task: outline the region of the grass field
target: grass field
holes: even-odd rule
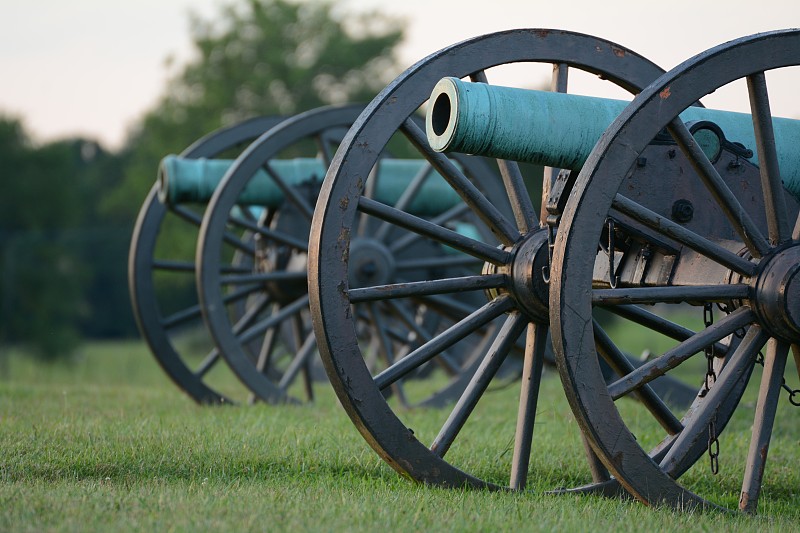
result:
[[[582,459],[576,451],[574,424],[553,371],[544,381],[547,398],[540,406],[532,478],[533,491],[522,493],[438,489],[408,481],[383,463],[356,431],[326,384],[318,384],[318,399],[313,405],[198,407],[167,380],[142,343],[88,344],[70,364],[41,365],[19,352],[4,352],[0,372],[0,531],[271,531],[276,530],[387,531],[762,531],[797,530],[800,513],[800,434],[796,422],[798,408],[782,408],[780,425],[787,428],[775,434],[758,517],[712,512],[690,514],[650,508],[633,501],[584,496],[543,494],[543,490],[581,479]],[[487,444],[494,434],[489,429],[457,451],[472,468],[491,476],[497,462],[507,461],[507,453],[495,453]],[[729,492],[734,501],[738,492],[736,474],[711,477],[705,464],[689,472],[723,501]],[[481,414],[488,429],[500,411],[515,411],[518,391],[510,387],[496,392],[493,407]],[[743,430],[722,441],[722,470],[732,470],[725,455],[747,446],[746,421],[733,424]],[[413,412],[411,417],[422,430],[443,416],[439,410]]]

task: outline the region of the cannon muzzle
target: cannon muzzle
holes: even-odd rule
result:
[[[604,131],[629,103],[625,101],[551,92],[531,90],[468,82],[449,77],[439,81],[433,89],[426,119],[427,136],[432,149],[442,152],[458,152],[533,163],[552,167],[579,170]],[[778,159],[784,185],[796,197],[800,197],[800,120],[773,117]],[[727,141],[741,144],[753,151],[756,146],[751,115],[696,107],[690,107],[679,116],[687,124],[712,123],[719,128]],[[708,153],[713,149],[707,138],[694,134],[699,144]],[[758,165],[757,156],[754,152],[749,160]]]

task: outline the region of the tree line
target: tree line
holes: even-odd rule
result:
[[[247,118],[262,115],[291,115],[325,104],[367,102],[399,72],[394,50],[404,36],[402,22],[377,13],[344,13],[328,2],[275,0],[241,0],[225,6],[211,19],[191,17],[191,37],[195,58],[176,69],[158,102],[137,121],[120,151],[109,151],[92,139],[72,138],[40,145],[28,136],[21,118],[0,114],[0,166],[5,176],[0,182],[0,344],[22,345],[45,360],[66,356],[85,338],[117,338],[136,336],[127,290],[127,252],[138,209],[154,181],[161,157],[179,152],[206,133]]]

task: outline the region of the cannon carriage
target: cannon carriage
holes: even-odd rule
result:
[[[438,485],[524,488],[527,484],[539,382],[549,348],[547,286],[541,269],[547,266],[550,232],[540,209],[531,199],[531,191],[542,190],[546,199],[557,170],[545,175],[506,159],[495,160],[503,178],[504,193],[513,209],[510,215],[499,212],[494,204],[467,183],[448,155],[433,151],[423,131],[410,120],[420,109],[429,108],[432,88],[445,75],[487,84],[496,68],[511,64],[544,64],[554,72],[554,88],[564,92],[569,70],[595,73],[610,84],[635,93],[663,72],[652,63],[617,44],[581,34],[543,30],[518,30],[483,36],[442,50],[411,67],[372,101],[347,134],[329,170],[314,215],[311,236],[309,283],[315,330],[328,375],[345,409],[366,439],[393,468],[419,481]],[[369,295],[375,301],[408,301],[436,305],[446,304],[454,294],[470,291],[482,296],[482,302],[453,316],[455,324],[381,373],[373,373],[365,364],[350,308],[366,291],[346,284],[351,266],[346,261],[353,226],[371,218],[377,223],[396,226],[462,251],[484,264],[480,272],[456,278],[446,276],[372,286]],[[444,224],[432,224],[396,207],[386,206],[363,196],[370,186],[368,179],[382,147],[400,135],[423,157],[436,167],[462,199],[463,205],[478,217],[487,237],[462,238]],[[481,364],[453,408],[442,411],[438,428],[422,430],[412,424],[413,416],[385,399],[382,391],[429,361],[435,360],[443,350],[469,342],[467,336],[490,321],[501,321],[499,336],[481,349]],[[492,435],[493,445],[503,447],[515,441],[513,454],[504,454],[504,474],[469,472],[470,459],[458,455],[458,440],[471,440],[469,419],[474,409],[491,403],[491,391],[500,379],[498,371],[520,343],[524,348],[522,377],[514,381],[525,386],[517,416],[503,416],[507,434]],[[615,493],[620,489],[586,443],[588,485],[580,490]],[[644,400],[663,407],[664,399],[651,391]],[[625,353],[611,365],[635,366]],[[667,387],[663,395],[684,387]]]
[[[779,393],[786,388],[783,373],[790,345],[797,358],[794,291],[797,203],[793,195],[797,130],[794,121],[772,120],[763,71],[798,63],[797,31],[746,38],[703,54],[656,80],[631,76],[653,66],[614,44],[566,32],[532,30],[486,36],[455,45],[420,62],[388,86],[366,109],[345,138],[328,173],[314,217],[310,253],[312,314],[325,365],[340,400],[363,436],[393,468],[417,480],[438,485],[525,488],[535,447],[532,442],[542,365],[551,327],[562,381],[586,443],[591,483],[575,490],[615,493],[620,484],[642,501],[683,508],[715,505],[698,496],[705,476],[689,470],[708,452],[713,472],[719,467],[719,439],[737,409],[755,365],[764,365],[750,450],[745,460],[740,509],[755,512]],[[347,230],[356,219],[368,216],[401,226],[459,249],[485,262],[480,275],[459,279],[431,279],[413,285],[387,284],[371,288],[383,298],[426,300],[436,290],[440,298],[459,290],[483,290],[485,302],[440,335],[376,376],[364,366],[347,310],[364,289],[347,287]],[[493,234],[496,240],[461,242],[446,230],[360,197],[376,152],[395,130],[403,132],[422,155],[446,171],[448,181]],[[414,428],[411,417],[383,401],[381,390],[450,346],[484,321],[501,317],[501,334],[483,351],[482,362],[464,393],[435,430]],[[581,105],[572,95],[546,95],[550,103],[502,105],[517,98],[487,84],[493,66],[522,60],[553,63],[555,86],[567,67],[587,70],[635,92],[653,82],[632,104],[618,103],[588,136],[580,137],[587,112],[568,113]],[[519,338],[526,338],[519,410],[494,438],[498,447],[512,442],[504,479],[495,472],[470,472],[470,459],[457,453],[459,442],[478,438],[469,434],[471,414],[491,402],[490,388],[498,368]],[[462,182],[443,152],[447,148],[497,158],[514,216],[507,220]],[[597,314],[607,312],[671,345],[636,368],[625,355],[627,338],[610,335]],[[753,119],[698,108],[699,99],[736,78],[747,78]],[[525,193],[524,181],[514,161],[531,161],[562,169],[554,180],[545,176],[543,208],[537,209]],[[679,376],[693,384],[694,398],[688,408],[677,407],[652,386],[663,376]],[[428,137],[403,122],[427,102]],[[584,148],[565,147],[561,131],[584,142]],[[555,111],[548,119],[533,121],[538,105]],[[459,93],[488,94],[484,107]],[[449,134],[464,127],[463,146]],[[617,376],[608,381],[602,362],[611,367]],[[701,479],[683,487],[677,479]],[[582,56],[580,43],[593,53]]]

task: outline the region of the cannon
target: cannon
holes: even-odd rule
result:
[[[211,386],[209,377],[229,367],[256,399],[277,402],[313,399],[312,380],[315,346],[307,318],[305,253],[310,213],[331,154],[360,109],[357,105],[311,111],[286,120],[254,140],[235,160],[203,157],[169,156],[162,163],[158,180],[142,211],[131,249],[130,284],[138,319],[155,355],[177,383],[199,403],[232,402],[231,394],[223,394]],[[437,215],[463,232],[472,228],[459,211],[447,212],[459,197],[437,179],[429,164],[409,159],[384,159],[380,185],[376,192],[381,201],[405,204],[419,216]],[[401,353],[416,337],[430,337],[450,319],[428,309],[394,309],[391,318],[403,317],[389,327],[376,328],[372,322],[388,320],[379,306],[360,313],[363,342],[372,346],[373,359],[383,359],[384,344]],[[174,214],[199,236],[197,257],[180,261],[154,257],[166,249],[157,247],[164,216]],[[158,307],[170,305],[156,298],[152,280],[164,271],[198,278],[199,301],[169,314]],[[458,256],[453,251],[406,238],[405,250],[415,258],[400,265],[405,270],[462,268],[475,260]],[[416,400],[415,405],[446,402],[463,383],[471,360],[466,350],[456,354],[451,350],[444,369],[447,375],[434,392]],[[202,359],[190,355],[190,349],[177,347],[184,329],[196,330],[201,314],[213,342]],[[480,161],[471,160],[463,169],[489,191],[497,180]],[[364,273],[374,264],[369,252],[379,240],[398,238],[398,233],[377,231],[372,239],[365,239],[361,254]],[[212,376],[230,390],[236,390],[228,375]],[[371,340],[369,332],[385,331],[385,339]],[[304,376],[302,391],[296,386],[297,377]],[[488,330],[475,335],[478,346]],[[401,386],[396,388],[402,403],[406,402]],[[292,158],[280,159],[287,152]]]
[[[344,408],[367,441],[393,468],[417,481],[449,487],[527,488],[531,468],[546,468],[547,458],[535,456],[532,440],[544,364],[548,350],[549,310],[545,271],[557,234],[547,222],[547,202],[561,186],[559,169],[534,167],[505,159],[496,160],[511,213],[504,213],[467,181],[452,160],[455,155],[436,152],[430,147],[425,133],[412,119],[419,111],[434,107],[429,98],[436,83],[449,76],[485,83],[501,68],[515,62],[531,68],[540,63],[553,75],[553,90],[566,92],[568,74],[589,73],[634,94],[663,73],[660,68],[624,47],[595,37],[563,31],[533,29],[490,34],[448,47],[417,63],[384,89],[363,111],[340,146],[327,173],[314,214],[309,251],[309,290],[314,328],[326,371]],[[441,275],[362,287],[349,285],[354,235],[362,224],[393,226],[458,250],[483,264],[481,271],[458,277]],[[383,149],[401,140],[439,171],[483,229],[475,238],[461,239],[444,223],[433,224],[402,209],[370,200],[371,176]],[[443,351],[469,342],[468,335],[495,321],[500,323],[498,336],[480,349],[479,366],[455,405],[440,412],[436,427],[418,426],[413,416],[386,399],[382,391],[427,363],[437,360]],[[374,373],[364,362],[364,352],[351,310],[354,304],[367,301],[383,304],[406,302],[449,309],[454,324],[384,370]],[[585,478],[573,490],[617,495],[621,487],[594,453],[589,443],[576,434],[577,452],[587,455]],[[479,424],[473,414],[483,409],[491,410],[497,383],[519,386],[520,402],[517,414],[494,412],[490,429]],[[476,469],[464,447],[479,439],[486,454],[499,459],[493,472]],[[521,377],[508,382],[499,371],[521,341],[523,348]],[[665,414],[669,401],[648,385],[638,394],[645,409]],[[604,357],[619,376],[637,366],[623,352]],[[618,314],[624,321],[656,322],[655,314],[633,306]],[[694,333],[687,326],[672,324],[657,330],[666,337],[685,339]],[[453,305],[454,295],[469,292],[481,296],[481,304],[470,307]],[[688,469],[705,450],[697,446],[682,456],[680,464]],[[679,419],[666,421],[675,430]],[[552,481],[561,488],[563,479]],[[699,387],[693,386],[692,399]]]
[[[195,245],[206,208],[205,204],[160,201],[157,181],[142,207],[132,238],[129,260],[129,284],[134,311],[140,330],[157,360],[176,384],[194,400],[202,404],[238,403],[269,395],[272,390],[251,389],[249,384],[241,382],[227,364],[219,364],[225,360],[205,325],[196,287]],[[183,160],[192,159],[211,161],[223,154],[228,157],[240,155],[243,150],[286,119],[275,117],[266,117],[245,121],[206,136],[181,154]],[[331,153],[358,112],[357,105],[340,110],[335,122],[325,122],[332,117],[330,112],[310,115],[303,121],[313,133],[308,136],[294,137],[286,142],[314,143],[327,154]],[[226,231],[226,238],[237,245],[237,251],[227,257],[229,273],[252,268],[253,232],[245,230],[237,233]],[[225,295],[225,304],[237,321],[247,317],[252,288]],[[188,285],[192,298],[177,305],[159,291],[160,285]],[[305,367],[300,374],[305,377],[306,397],[311,394],[311,367]],[[287,346],[296,340],[289,327],[281,335]],[[257,357],[259,347],[252,342],[245,348],[251,357]],[[298,239],[303,240],[307,237],[300,232]]]
[[[138,214],[131,240],[128,264],[128,283],[134,316],[140,332],[160,366],[174,383],[191,398],[201,404],[228,403],[235,386],[231,387],[231,376],[217,370],[209,376],[209,369],[202,362],[202,356],[196,358],[190,345],[200,343],[208,350],[207,360],[214,359],[215,353],[209,340],[198,340],[196,336],[203,336],[202,327],[197,327],[202,321],[195,290],[190,290],[188,299],[175,305],[170,297],[164,294],[163,287],[179,285],[186,282],[193,287],[194,267],[194,249],[177,249],[164,237],[169,232],[180,232],[182,242],[191,245],[196,238],[201,216],[198,210],[185,206],[170,206],[159,201],[157,184],[149,192]],[[282,117],[258,117],[213,132],[196,141],[180,155],[186,158],[212,158],[224,153],[228,155],[246,146],[264,132],[281,122]]]
[[[316,360],[316,340],[310,329],[307,304],[307,240],[313,206],[318,193],[321,171],[327,168],[332,148],[318,150],[313,161],[298,153],[297,140],[318,136],[319,124],[349,126],[355,118],[352,108],[307,112],[285,122],[255,142],[226,171],[219,185],[213,185],[219,178],[219,171],[207,175],[212,185],[196,187],[198,180],[162,175],[164,198],[170,198],[168,191],[206,190],[205,195],[191,195],[194,201],[208,202],[197,242],[197,286],[204,319],[220,353],[239,378],[264,401],[283,402],[298,398],[293,386],[298,370]],[[421,276],[480,268],[475,259],[391,227],[363,226],[353,236],[358,243],[350,252],[349,259],[358,265],[351,276],[350,284],[369,284],[375,279],[397,280],[406,275]],[[374,368],[383,368],[450,324],[452,309],[413,305],[377,305],[367,302],[353,307],[360,342],[365,346],[365,362]],[[429,162],[392,157],[384,152],[370,195],[426,218],[448,224],[462,233],[472,230],[471,219]],[[490,323],[470,336],[474,345],[448,350],[437,369],[422,369],[404,383],[396,383],[387,394],[404,407],[444,403],[462,389],[475,364],[472,352],[494,334]],[[500,180],[482,161],[472,158],[458,165],[474,184],[502,207]],[[255,246],[246,253],[250,268],[236,270],[229,260],[245,247],[230,233],[244,229],[255,234]],[[243,322],[227,299],[229,294],[248,290],[250,303]],[[435,386],[418,395],[410,392],[416,379],[427,378],[432,372],[438,376]],[[167,159],[166,165],[180,171],[198,170],[203,165]],[[277,351],[275,338],[283,333],[293,340],[281,357]],[[463,295],[448,302],[461,310],[474,299],[474,295]],[[391,258],[381,252],[388,242],[399,252]],[[327,114],[324,121],[310,119],[322,113]],[[245,347],[254,343],[256,358]]]
[[[783,391],[793,406],[799,391],[787,385],[784,375],[790,348],[800,368],[800,296],[793,285],[800,255],[798,190],[800,121],[773,117],[766,82],[766,71],[800,64],[800,32],[793,30],[752,36],[709,50],[662,76],[629,104],[595,99],[502,88],[444,78],[433,91],[427,124],[430,144],[436,150],[459,150],[522,161],[535,161],[581,172],[563,172],[547,200],[549,242],[529,234],[508,249],[515,259],[506,271],[513,280],[517,271],[536,271],[539,256],[551,281],[536,304],[548,304],[553,336],[566,393],[584,434],[614,477],[641,501],[683,508],[729,506],[730,501],[710,502],[698,493],[705,488],[703,479],[677,483],[700,449],[708,451],[712,473],[718,470],[723,431],[736,410],[757,365],[763,365],[749,449],[729,454],[744,465],[738,507],[746,513],[756,512],[772,430]],[[674,317],[689,308],[702,317],[699,327],[638,368],[619,368],[619,378],[607,383],[596,356],[617,360],[625,347],[625,335],[610,336],[597,319],[600,310],[628,317],[654,332],[668,335],[681,327]],[[623,399],[645,393],[655,378],[695,371],[705,374],[697,399],[680,419],[669,409],[632,409]],[[721,112],[692,106],[697,100],[734,80],[744,78],[751,114]],[[508,281],[504,291],[522,305],[540,286]]]

